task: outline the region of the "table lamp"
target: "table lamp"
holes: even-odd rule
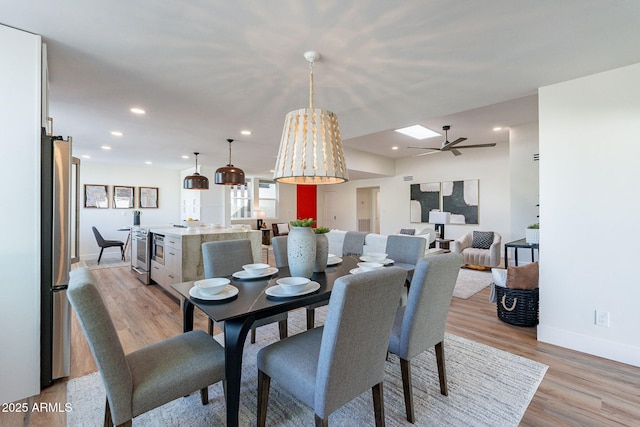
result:
[[[450,212],[430,211],[429,214],[429,223],[433,223],[441,239],[445,239],[445,224],[449,224],[451,215]]]

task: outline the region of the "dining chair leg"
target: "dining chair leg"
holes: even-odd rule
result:
[[[402,376],[403,388],[407,420],[412,423],[416,422],[415,421],[412,391],[411,372],[410,361],[400,358],[401,376]]]
[[[120,246],[121,251],[122,261],[125,261],[125,255],[124,246]]]
[[[319,416],[316,414],[314,414],[315,418],[315,426],[318,427],[328,427],[328,419],[327,417],[323,418]]]
[[[381,382],[376,385],[372,387],[373,403],[374,407],[375,419],[375,423],[376,427],[384,427],[385,425],[384,405],[383,392],[383,383]]]
[[[256,341],[256,328],[251,328],[250,339],[250,341],[253,345]]]
[[[101,248],[99,256],[97,263],[99,265],[101,258],[104,248]]]
[[[306,311],[306,322],[307,330],[313,329],[315,326],[315,309],[311,308],[307,308]]]
[[[285,319],[278,322],[279,330],[279,336],[281,340],[288,337],[288,328],[287,319]]]
[[[200,390],[202,404],[205,405],[207,405],[209,401],[208,392],[208,387],[205,387]]]
[[[268,403],[270,383],[270,377],[260,370],[258,370],[258,385],[257,406],[257,427],[264,427],[266,423],[266,418]]]
[[[104,419],[104,427],[112,427],[114,426],[113,421],[111,417],[110,408],[108,399],[107,397],[106,401]]]
[[[444,342],[440,342],[435,345],[435,351],[437,362],[441,394],[447,396],[448,396],[448,391],[446,374],[446,370],[444,352]]]
[[[209,318],[208,321],[208,332],[210,336],[213,336],[214,334],[214,324],[213,320]]]

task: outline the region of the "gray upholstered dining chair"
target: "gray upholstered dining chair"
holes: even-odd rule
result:
[[[306,331],[270,345],[260,350],[257,357],[258,375],[258,426],[265,426],[270,382],[272,378],[281,386],[314,410],[316,425],[327,426],[330,414],[359,395],[371,388],[373,393],[376,426],[384,425],[383,387],[385,356],[397,302],[406,276],[406,271],[398,267],[391,267],[373,271],[340,277],[334,283],[324,326]]]
[[[388,258],[392,259],[396,262],[410,264],[416,265],[420,258],[424,257],[427,240],[421,237],[406,235],[389,235],[387,238],[386,251]]]
[[[91,272],[86,267],[71,271],[67,296],[75,311],[99,370],[106,390],[105,426],[121,425],[130,426],[133,418],[150,410],[187,395],[196,390],[200,390],[203,405],[208,403],[208,386],[225,379],[225,359],[223,347],[204,332],[199,330],[178,335],[150,345],[125,355],[116,330]]]
[[[205,278],[222,277],[231,276],[234,272],[243,271],[242,265],[254,263],[253,254],[251,248],[251,244],[249,239],[240,239],[238,240],[218,241],[206,242],[202,244],[204,271]],[[251,343],[255,343],[256,335],[255,328],[272,323],[278,322],[280,339],[285,338],[288,333],[287,322],[288,314],[287,312],[257,320],[253,324],[251,330]]]
[[[273,249],[276,266],[279,268],[288,266],[287,244],[288,240],[288,236],[280,236],[272,238],[272,249]],[[322,301],[320,302],[306,306],[306,324],[307,330],[315,328],[315,309],[328,304],[328,301]]]
[[[448,395],[444,353],[444,337],[446,321],[453,292],[463,259],[461,254],[451,253],[419,259],[411,283],[406,307],[400,307],[397,311],[389,343],[388,351],[399,356],[402,378],[407,420],[414,424],[415,420],[413,402],[410,360],[434,345],[439,375],[440,388],[442,395]]]
[[[363,254],[363,249],[365,242],[365,238],[368,233],[364,232],[348,231],[345,235],[343,245],[343,256],[356,255],[358,256]]]

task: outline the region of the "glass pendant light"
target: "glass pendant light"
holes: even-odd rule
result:
[[[224,167],[218,168],[215,173],[215,179],[214,177],[215,184],[226,185],[245,185],[245,175],[243,171],[239,168],[235,167],[231,162],[231,143],[235,140],[231,139],[227,139],[229,146],[229,163]]]
[[[204,190],[209,189],[209,181],[207,177],[199,174],[198,171],[198,152],[194,152],[196,160],[195,174],[185,177],[183,184],[183,189]]]

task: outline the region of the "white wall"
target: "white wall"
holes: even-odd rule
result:
[[[640,311],[638,305],[640,290],[637,267],[640,230],[640,200],[638,196],[640,141],[640,63],[622,68],[542,88],[539,93],[540,149],[540,220],[541,225],[540,308],[539,340],[634,365],[640,367]],[[596,326],[593,319],[595,309],[610,312],[610,327]]]
[[[182,184],[180,178],[180,172],[155,168],[142,165],[138,167],[128,167],[94,163],[90,160],[81,159],[80,174],[80,228],[79,232],[80,240],[80,248],[79,252],[81,260],[97,259],[100,249],[97,244],[91,228],[95,225],[105,239],[113,239],[125,241],[128,233],[116,231],[123,226],[131,226],[133,222],[132,209],[99,209],[83,207],[83,193],[85,184],[97,184],[104,185],[159,187],[158,209],[147,209],[135,208],[142,212],[141,219],[141,225],[164,225],[180,222],[180,192]],[[120,256],[118,248],[109,248],[104,251],[103,258],[116,258]],[[110,206],[114,206],[110,200]]]
[[[539,161],[533,161],[533,155],[539,152],[538,121],[511,128],[509,137],[510,143],[510,180],[511,231],[512,241],[525,237],[526,226],[539,222],[539,208],[535,205],[539,205]],[[519,264],[531,262],[531,252],[527,250],[519,250],[518,255]],[[513,248],[508,256],[513,257]]]
[[[4,224],[2,233],[3,243],[0,247],[0,269],[2,276],[0,289],[0,402],[10,402],[40,393],[40,377],[40,154],[41,90],[41,37],[0,25],[0,57],[3,64],[0,68],[0,155],[4,162],[0,171],[0,190],[3,195],[3,201],[0,205],[0,217]]]
[[[335,192],[335,203],[339,208],[335,228],[346,230],[357,230],[357,188],[380,187],[380,233],[385,234],[397,233],[402,228],[433,228],[433,224],[423,223],[410,223],[409,200],[410,184],[425,182],[434,182],[479,179],[480,188],[479,217],[480,225],[447,225],[445,230],[447,238],[454,239],[472,230],[491,230],[500,233],[504,242],[511,238],[509,191],[510,168],[509,163],[509,144],[499,144],[493,148],[470,150],[465,150],[462,156],[455,157],[450,153],[439,153],[433,155],[401,159],[396,162],[396,177],[350,181],[343,184],[319,186],[318,202],[320,215],[324,212],[323,191]],[[413,180],[409,182],[403,180],[403,176],[413,176]],[[320,216],[320,225],[325,221],[324,216]]]

